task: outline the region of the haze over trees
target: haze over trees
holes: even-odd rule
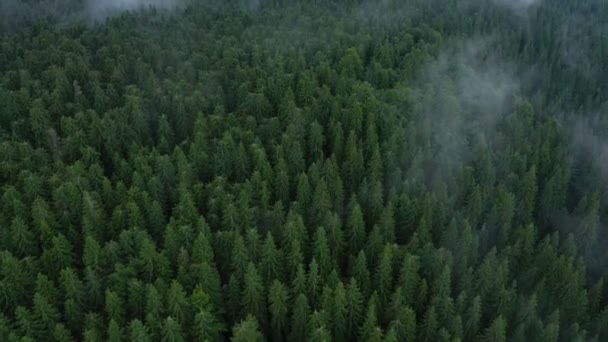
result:
[[[34,10],[3,22],[0,43],[0,341],[283,341],[608,341],[608,294],[603,281],[608,272],[608,193],[608,98],[608,12],[601,1],[370,1],[261,1],[185,2],[170,10],[133,5],[95,19],[78,2],[63,11],[40,11],[48,2],[23,2]],[[15,3],[1,1],[3,11]]]

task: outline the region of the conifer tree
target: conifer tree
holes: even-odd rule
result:
[[[268,299],[271,324],[271,329],[273,332],[273,338],[277,340],[281,340],[285,338],[285,335],[289,325],[288,321],[289,303],[289,293],[286,287],[279,280],[274,280],[271,285],[268,294]]]
[[[289,339],[295,341],[306,341],[308,334],[308,321],[310,313],[310,308],[307,297],[303,294],[299,294],[295,300],[291,320],[291,331],[289,335]]]

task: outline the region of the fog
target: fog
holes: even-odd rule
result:
[[[84,10],[85,16],[90,19],[96,21],[104,19],[110,16],[119,14],[126,11],[135,11],[148,8],[165,9],[165,10],[177,8],[184,4],[184,0],[85,0]]]
[[[539,5],[541,2],[541,0],[492,0],[492,2],[496,5],[509,8],[513,10],[520,11],[529,9],[531,7]]]
[[[428,135],[426,139],[437,148],[438,152],[433,163],[433,169],[426,172],[447,181],[460,171],[463,165],[475,158],[475,153],[471,149],[471,141],[488,142],[495,134],[497,124],[512,108],[512,100],[519,87],[519,81],[510,64],[492,53],[492,38],[478,38],[447,44],[437,59],[426,65],[414,87],[420,106],[414,110],[425,127],[416,128]]]
[[[88,24],[96,23],[104,20],[109,17],[122,14],[127,11],[135,11],[152,8],[164,10],[170,10],[182,7],[186,2],[186,0],[76,0],[42,0],[38,1],[16,0],[0,0],[0,29],[6,31],[17,31],[41,18],[47,18],[51,19],[58,24],[70,24],[76,22],[84,22]]]

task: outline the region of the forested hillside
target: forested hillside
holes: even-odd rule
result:
[[[67,19],[53,10],[44,17],[10,15],[0,39],[0,341],[492,341],[608,341],[608,292],[603,281],[608,272],[608,62],[608,9],[601,0],[491,1],[474,0],[352,1],[261,1],[221,3],[197,1],[170,9],[141,8],[92,21],[89,12],[78,19],[76,6]]]

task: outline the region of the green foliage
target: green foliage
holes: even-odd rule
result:
[[[608,341],[608,296],[604,282],[607,260],[605,149],[607,81],[605,23],[608,14],[598,0],[579,2],[560,0],[529,6],[497,6],[497,2],[414,1],[331,1],[259,1],[255,7],[194,1],[170,13],[160,9],[135,10],[92,25],[59,22],[51,15],[0,36],[0,341],[356,341]]]
[[[231,341],[236,342],[260,342],[264,340],[262,333],[259,331],[259,327],[257,322],[253,316],[247,316],[247,318],[234,326],[232,330],[232,336]]]

